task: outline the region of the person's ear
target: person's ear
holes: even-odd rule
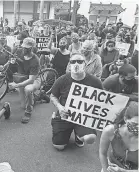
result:
[[[124,121],[126,124],[127,120],[127,119],[124,115]]]

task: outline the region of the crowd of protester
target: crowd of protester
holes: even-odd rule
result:
[[[120,18],[118,24],[109,23],[107,26],[105,22],[103,24],[97,23],[96,25],[92,23],[90,27],[85,28],[72,26],[67,28],[63,26],[62,28],[55,27],[51,32],[51,36],[48,48],[53,56],[52,59],[46,60],[48,57],[43,56],[43,60],[47,63],[51,63],[50,66],[56,70],[59,76],[52,88],[52,92],[50,97],[58,112],[52,114],[52,129],[53,133],[52,140],[54,147],[59,150],[63,150],[67,145],[73,129],[75,133],[75,142],[77,146],[82,147],[86,143],[90,144],[94,143],[97,136],[97,131],[62,120],[61,117],[65,117],[67,113],[65,105],[72,82],[75,82],[96,88],[103,89],[115,93],[130,97],[129,102],[123,111],[118,115],[113,124],[106,127],[102,133],[100,144],[100,152],[99,150],[101,164],[104,172],[127,172],[131,170],[137,171],[138,167],[138,163],[137,159],[138,149],[137,145],[138,141],[138,94],[138,47],[134,45],[138,43],[137,27],[135,24],[131,29],[123,27],[123,23]],[[13,49],[12,49],[6,45],[6,39],[1,36],[0,41],[0,69],[3,69],[7,65],[10,55],[3,48],[11,52],[23,60],[23,61],[18,70],[16,65],[12,65],[9,73],[11,80],[10,80],[12,88],[19,88],[25,110],[25,114],[21,121],[24,123],[28,123],[30,119],[33,108],[33,101],[32,92],[39,88],[40,84],[41,84],[38,75],[40,64],[42,59],[37,55],[37,47],[35,47],[35,40],[32,36],[32,26],[28,26],[23,19],[23,21],[17,23],[17,28],[11,31],[7,29],[8,35],[17,35],[18,45],[15,44]],[[12,83],[13,79],[10,71],[14,72],[17,71],[22,74],[28,75],[28,78],[20,83]],[[116,46],[116,42],[122,42],[130,45],[127,55],[121,55]],[[110,143],[113,148],[108,157],[107,154]],[[40,37],[45,35],[42,28],[40,30]],[[8,28],[8,23],[3,26]]]

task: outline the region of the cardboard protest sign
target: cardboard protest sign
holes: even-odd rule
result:
[[[43,50],[41,49],[47,48],[50,40],[50,37],[38,37],[37,39],[36,37],[36,42],[38,50]]]
[[[98,89],[80,84],[76,83],[72,83],[72,85],[65,106],[68,111],[68,117],[64,120],[77,124],[90,128],[91,128],[102,131],[104,127],[113,122],[116,117],[117,113],[123,109],[126,105],[129,99],[128,97],[113,93],[104,90]]]
[[[123,55],[127,56],[128,55],[129,47],[130,49],[130,44],[126,43],[116,42],[116,47],[119,51],[120,55]]]

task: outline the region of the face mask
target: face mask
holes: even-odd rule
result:
[[[115,48],[111,47],[107,47],[108,52],[109,51],[111,51]]]
[[[28,56],[26,55],[30,54],[31,50],[31,48],[25,48],[24,51],[24,56]]]
[[[81,52],[85,57],[89,56],[90,52],[88,51],[81,50]]]
[[[125,38],[125,42],[128,43],[130,43],[130,37],[126,37],[128,38]]]
[[[128,122],[127,124],[127,128],[129,132],[133,134],[134,136],[138,136],[138,128],[136,124]]]
[[[84,64],[79,64],[75,63],[77,64],[70,64],[71,66],[71,73],[75,73],[73,74],[79,73],[83,73],[84,71]]]
[[[123,82],[127,85],[131,85],[135,83],[136,82],[135,78],[134,78],[130,80],[126,80],[124,77]]]
[[[62,50],[63,50],[67,47],[64,45],[62,45],[58,47]]]
[[[76,43],[78,42],[78,39],[73,39],[73,42]]]
[[[29,60],[33,57],[24,56],[25,61],[26,60]]]

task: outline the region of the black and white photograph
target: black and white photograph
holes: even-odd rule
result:
[[[139,113],[138,105],[139,53],[139,42],[138,38],[139,28],[139,4],[138,0],[0,0],[0,139],[0,172],[138,172],[139,168],[138,151]]]

